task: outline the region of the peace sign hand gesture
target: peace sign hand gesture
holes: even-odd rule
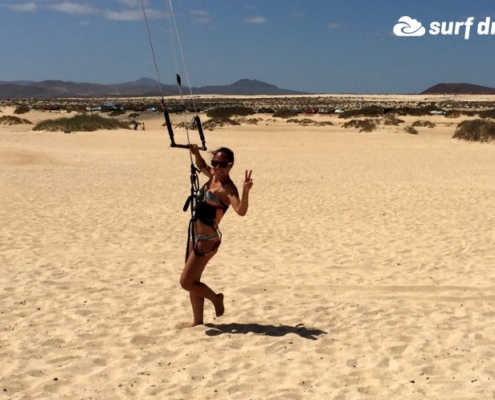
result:
[[[253,185],[253,181],[251,178],[252,170],[249,170],[249,173],[246,169],[245,174],[245,178],[244,182],[243,187],[244,192],[249,192]]]

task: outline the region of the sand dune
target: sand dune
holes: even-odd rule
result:
[[[240,185],[245,169],[253,169],[254,183],[248,215],[241,219],[230,209],[222,222],[223,244],[204,274],[204,281],[225,294],[226,314],[215,319],[212,305],[206,304],[205,325],[180,331],[175,324],[191,319],[188,296],[179,286],[189,215],[181,210],[189,191],[189,157],[187,151],[169,148],[160,116],[147,118],[146,131],[104,131],[72,134],[33,132],[30,126],[0,127],[0,259],[2,273],[0,279],[0,394],[4,399],[189,399],[418,399],[483,399],[495,396],[494,315],[495,218],[493,208],[495,173],[494,145],[452,141],[456,121],[441,116],[428,118],[438,123],[435,129],[419,128],[419,135],[408,135],[398,127],[381,127],[373,133],[358,133],[356,129],[343,129],[335,116],[315,116],[334,120],[335,126],[304,128],[268,118],[263,122],[207,132],[208,147],[230,146],[237,154],[233,177]]]

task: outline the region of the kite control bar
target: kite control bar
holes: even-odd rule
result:
[[[167,107],[163,99],[161,99],[161,104],[164,111],[164,116],[171,143],[171,147],[184,148],[188,148],[191,146],[188,144],[179,144],[175,143],[173,128],[171,123],[170,118]],[[192,125],[197,127],[202,145],[199,149],[205,151],[207,150],[206,144],[201,122],[199,116],[195,115],[192,121]],[[177,82],[180,89],[181,81],[180,75],[177,74]]]

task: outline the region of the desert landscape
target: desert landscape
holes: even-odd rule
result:
[[[86,111],[108,99],[0,100],[0,218],[0,327],[0,399],[418,399],[487,399],[495,397],[494,253],[495,144],[452,139],[459,125],[495,108],[494,95],[346,95],[248,96],[197,96],[209,151],[225,145],[236,152],[232,179],[240,186],[246,170],[253,170],[249,211],[244,218],[229,210],[222,221],[223,240],[219,251],[206,268],[202,280],[225,295],[225,314],[217,319],[211,304],[205,304],[205,325],[179,330],[178,324],[192,319],[188,294],[179,286],[190,215],[181,210],[190,191],[190,158],[188,149],[171,148],[162,113],[132,110],[155,106],[159,98],[117,98],[126,111],[111,117],[129,127],[88,132],[33,130],[42,121],[98,112]],[[235,119],[236,125],[208,125],[207,108],[239,105],[256,109],[298,109],[303,112],[285,119],[266,112]],[[385,110],[428,106],[445,113],[416,116],[390,112],[372,118],[376,125],[369,131],[334,112],[376,107]],[[173,113],[176,141],[198,143],[197,131],[181,128],[194,114]],[[167,102],[180,105],[180,98],[170,97]],[[305,114],[310,109],[331,111]],[[14,116],[25,121],[10,124]],[[356,115],[355,122],[369,118]]]

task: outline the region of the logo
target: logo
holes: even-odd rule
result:
[[[394,27],[393,31],[396,36],[423,36],[426,31],[420,22],[407,16],[404,16],[399,19],[397,24]]]
[[[397,36],[403,37],[408,36],[422,36],[427,33],[431,35],[463,35],[465,40],[470,39],[471,27],[474,31],[474,17],[469,17],[464,21],[449,21],[445,22],[434,21],[430,23],[428,31],[426,29],[419,21],[408,16],[403,16],[398,20],[393,29],[393,33]],[[476,24],[476,33],[481,36],[486,35],[495,35],[495,21],[491,21],[491,17],[487,17]]]

